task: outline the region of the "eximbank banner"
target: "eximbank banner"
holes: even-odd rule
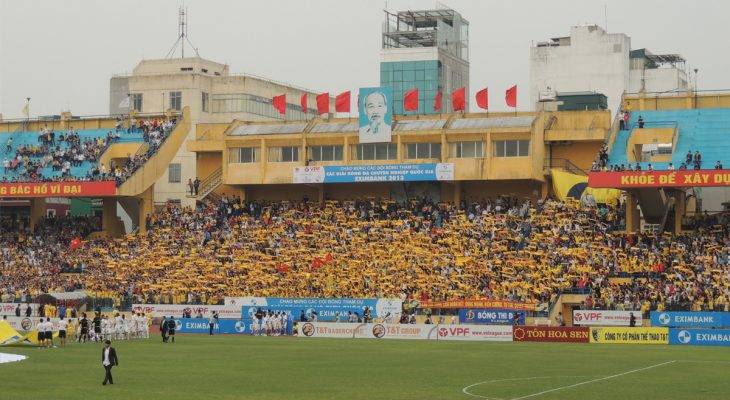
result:
[[[650,313],[652,326],[680,327],[715,328],[730,327],[730,312],[668,312],[670,311],[660,312],[654,311]]]
[[[716,346],[730,346],[730,330],[706,329],[669,329],[669,343],[675,345],[693,345]]]
[[[332,166],[318,166],[294,167],[293,178],[293,183],[347,183],[370,182],[393,182],[416,181],[449,181],[454,180],[454,163],[423,163],[421,164],[394,164],[372,165]]]
[[[339,315],[339,321],[347,321],[348,312],[355,313],[362,318],[366,307],[371,311],[373,318],[387,318],[396,321],[400,318],[403,302],[399,299],[363,299],[343,298],[335,299],[301,298],[243,297],[245,298],[226,298],[227,304],[234,304],[240,306],[243,318],[253,318],[258,309],[276,311],[286,311],[294,320],[298,321],[303,311],[308,320],[312,319],[314,313],[317,313],[317,321],[336,321]]]

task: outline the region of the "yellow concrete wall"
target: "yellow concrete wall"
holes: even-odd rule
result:
[[[603,143],[599,141],[587,141],[583,142],[571,142],[566,144],[558,143],[551,144],[550,149],[552,159],[566,159],[582,169],[589,170]]]
[[[730,92],[696,92],[688,91],[688,92],[665,94],[648,93],[644,94],[633,94],[625,97],[623,108],[629,110],[651,110],[674,109],[709,108],[730,108]]]
[[[108,117],[90,118],[84,117],[80,119],[73,119],[68,121],[58,120],[49,121],[35,120],[29,121],[28,130],[32,132],[41,130],[46,127],[55,131],[61,131],[72,128],[77,130],[96,129],[110,129],[116,127],[116,119]],[[11,121],[0,121],[0,133],[10,132],[11,133],[17,130],[21,126],[22,121],[15,120]]]
[[[652,128],[634,129],[627,143],[627,156],[629,162],[637,162],[634,151],[636,145],[660,143],[673,143],[673,137],[675,130],[674,128],[664,127],[662,128]],[[656,161],[660,161],[660,159],[656,157]]]
[[[202,153],[197,153],[197,174],[199,179],[203,180],[216,170],[221,167],[222,163],[222,153],[217,153],[206,152]]]

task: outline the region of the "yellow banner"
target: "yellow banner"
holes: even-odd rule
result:
[[[552,178],[553,188],[556,195],[561,201],[565,201],[568,197],[580,200],[585,196],[589,194],[593,197],[596,203],[605,204],[616,205],[621,195],[621,191],[616,189],[597,189],[588,187],[588,176],[582,176],[553,168],[550,170]]]
[[[614,343],[637,344],[668,344],[669,335],[667,327],[590,327],[590,343]]]
[[[22,340],[23,336],[10,326],[10,324],[4,321],[0,321],[0,345],[12,344]]]

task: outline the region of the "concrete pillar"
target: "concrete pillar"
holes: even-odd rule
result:
[[[453,190],[454,188],[454,193],[453,200],[454,198],[454,203],[457,207],[460,205],[461,199],[461,190],[462,184],[461,186],[461,181],[454,181]]]
[[[124,235],[124,226],[117,215],[117,202],[116,198],[102,198],[102,230],[110,237],[120,237]]]
[[[154,193],[154,185],[152,185],[144,192],[136,198],[138,203],[138,210],[139,232],[143,234],[146,233],[146,220],[148,215],[152,217],[154,204],[153,205]]]
[[[679,190],[675,192],[675,203],[674,226],[674,234],[680,234],[682,230],[682,219],[685,214],[686,210],[686,194],[684,190]]]
[[[402,163],[403,159],[403,155],[404,151],[402,147],[401,135],[399,133],[396,137],[397,149],[397,161],[398,163]]]
[[[45,198],[35,198],[30,200],[30,205],[29,226],[31,231],[34,232],[37,224],[45,217],[46,207]]]
[[[540,198],[543,199],[547,198],[547,197],[549,194],[549,187],[550,189],[549,181],[546,180],[541,183],[540,194]]]
[[[325,198],[325,184],[319,184],[318,191],[318,200],[319,204],[324,204]]]
[[[638,201],[635,195],[631,192],[627,192],[626,205],[626,233],[633,233],[639,231],[639,221],[640,217],[638,209]]]

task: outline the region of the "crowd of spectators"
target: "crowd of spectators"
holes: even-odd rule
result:
[[[549,304],[565,291],[591,294],[585,306],[590,308],[727,310],[730,297],[730,226],[725,218],[709,222],[691,234],[674,236],[667,233],[629,235],[613,232],[620,214],[616,209],[547,200],[534,203],[509,197],[460,204],[437,203],[424,199],[402,203],[375,200],[311,202],[247,202],[225,197],[217,204],[200,204],[195,210],[169,204],[145,221],[149,232],[116,239],[87,240],[82,251],[74,252],[62,247],[58,259],[83,268],[83,287],[98,297],[132,298],[139,302],[220,303],[224,296],[322,297],[400,297],[406,300],[486,298]],[[54,285],[68,287],[68,282],[45,277],[58,262],[40,266],[32,258],[20,257],[9,271],[15,290],[43,291]],[[17,278],[30,268],[37,272],[28,279]]]
[[[157,119],[133,120],[128,128],[123,127],[122,120],[118,119],[116,126],[113,130],[108,131],[105,137],[82,139],[74,128],[58,135],[53,130],[45,128],[38,133],[38,144],[25,144],[14,148],[12,136],[6,141],[5,154],[3,161],[3,173],[2,182],[86,181],[115,180],[118,185],[124,182],[156,152],[175,126],[175,120],[162,121]],[[105,165],[99,162],[99,158],[109,145],[119,141],[125,131],[129,133],[142,132],[145,150],[136,154],[130,154],[127,160],[121,165]],[[87,173],[81,176],[73,174],[72,168],[82,166],[86,161],[92,164]],[[44,175],[44,169],[49,168],[56,173]]]

